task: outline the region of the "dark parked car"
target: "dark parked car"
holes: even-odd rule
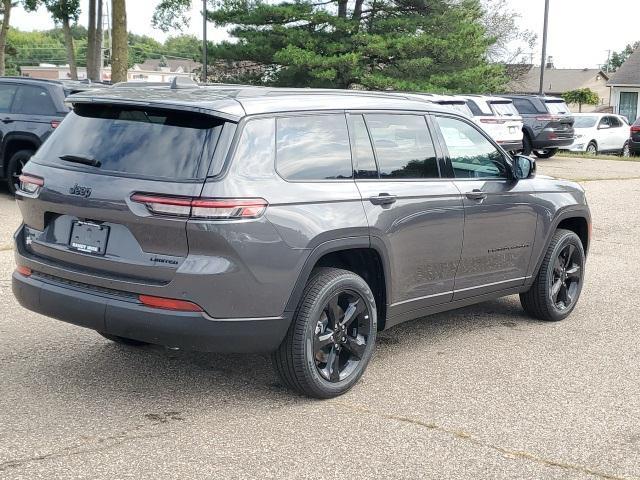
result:
[[[581,291],[590,231],[590,215],[583,189],[573,182],[535,176],[535,162],[526,156],[511,157],[468,118],[440,105],[389,96],[306,91],[301,94],[273,89],[195,87],[166,90],[114,89],[72,96],[74,109],[25,168],[16,197],[24,220],[15,237],[16,271],[13,275],[13,292],[21,304],[32,311],[95,330],[112,341],[132,345],[149,343],[206,351],[231,352],[269,352],[284,384],[307,395],[326,398],[342,394],[357,382],[372,356],[377,332],[408,320],[519,292],[524,309],[539,320],[564,320],[575,307]]]
[[[635,156],[640,155],[640,116],[630,128],[629,151],[630,155]]]
[[[533,95],[503,95],[503,97],[512,99],[516,109],[523,118],[524,123],[523,130],[523,155],[529,155],[533,152],[540,158],[549,158],[555,155],[559,148],[566,147],[572,144],[574,140],[574,118],[563,99],[557,97]]]
[[[35,79],[24,77],[0,77],[0,138],[1,142],[0,161],[0,178],[5,179],[11,193],[15,192],[20,172],[29,159],[60,123],[69,110],[64,101],[65,97],[70,94],[96,87],[98,85],[81,82],[69,82]]]

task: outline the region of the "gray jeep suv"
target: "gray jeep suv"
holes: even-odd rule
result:
[[[231,352],[269,352],[284,385],[308,395],[324,399],[344,393],[361,377],[372,355],[377,332],[411,319],[517,293],[526,311],[541,320],[563,320],[574,308],[581,292],[590,231],[590,216],[583,189],[575,183],[535,175],[535,163],[527,157],[511,157],[470,120],[443,106],[385,95],[248,88],[198,88],[108,89],[71,96],[74,109],[23,170],[17,199],[24,221],[15,236],[16,270],[13,275],[13,292],[21,304],[29,310],[95,330],[112,341],[133,345],[148,343],[206,351]]]

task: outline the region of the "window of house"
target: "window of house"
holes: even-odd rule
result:
[[[277,118],[276,135],[276,164],[278,173],[285,179],[302,181],[307,180],[347,179],[353,177],[349,139],[345,115],[341,114],[314,115]]]
[[[439,172],[435,149],[424,116],[418,115],[380,114],[365,115],[366,122],[374,145],[380,176],[380,178],[439,178]]]

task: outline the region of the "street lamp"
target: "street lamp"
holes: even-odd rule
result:
[[[203,65],[202,82],[205,83],[207,82],[207,68],[208,70],[207,63],[207,4],[206,0],[203,0],[203,60]]]
[[[540,73],[539,94],[543,96],[544,90],[544,76],[546,64],[547,37],[548,23],[549,0],[545,0],[544,23],[543,32],[542,53]]]

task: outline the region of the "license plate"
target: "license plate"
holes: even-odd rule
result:
[[[84,253],[88,253],[98,255],[104,255],[108,239],[109,227],[87,222],[82,222],[78,221],[73,223],[69,245],[73,249]]]
[[[512,126],[510,126],[509,129],[509,133],[511,134],[516,133],[516,127]]]

